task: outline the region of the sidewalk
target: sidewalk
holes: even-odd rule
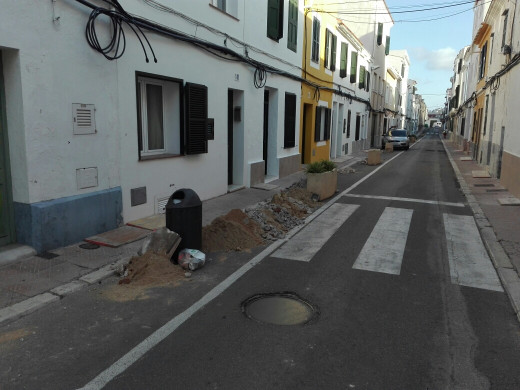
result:
[[[508,192],[506,188],[501,186],[499,179],[489,177],[488,172],[468,155],[458,149],[457,145],[447,140],[442,140],[458,179],[462,191],[465,195],[472,210],[483,241],[500,278],[505,290],[509,297],[517,317],[520,322],[520,280],[519,276],[520,264],[520,201]]]
[[[4,259],[16,257],[13,253],[19,253],[21,258],[0,262],[0,326],[38,309],[51,302],[56,301],[89,285],[94,284],[117,273],[139,250],[143,239],[116,248],[101,246],[95,249],[84,249],[80,247],[83,242],[56,249],[37,255],[30,248],[13,246],[14,250],[10,252],[0,252]],[[264,188],[247,188],[220,196],[203,202],[203,226],[209,224],[216,218],[226,214],[233,209],[243,209],[270,198],[275,194],[304,178],[304,171],[302,170],[283,178],[272,181]],[[367,158],[365,152],[361,152],[355,155],[350,155],[334,160],[339,171]]]

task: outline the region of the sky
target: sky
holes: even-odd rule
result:
[[[472,8],[474,1],[462,0],[455,1],[439,0],[385,0],[395,23],[391,30],[391,50],[407,50],[411,62],[409,78],[417,81],[417,93],[423,97],[429,110],[444,107],[446,89],[451,87],[450,78],[453,74],[453,64],[456,56],[461,49],[471,43],[473,19],[473,12]],[[445,7],[445,8],[420,12],[413,12],[399,13],[403,11],[412,11],[435,7]],[[431,19],[443,18],[435,21],[408,22],[404,21]],[[457,6],[446,7],[459,3],[466,3]],[[451,16],[450,15],[461,12],[459,15]]]

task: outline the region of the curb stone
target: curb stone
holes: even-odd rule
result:
[[[49,303],[57,301],[61,298],[60,297],[51,293],[47,292],[46,293],[40,294],[18,303],[0,310],[0,323],[10,320],[14,320],[39,309]]]
[[[0,324],[4,325],[8,323],[31,313],[45,306],[49,303],[57,301],[66,296],[78,291],[86,286],[97,283],[104,279],[116,274],[119,267],[128,263],[133,256],[126,256],[113,263],[104,266],[97,270],[85,275],[78,280],[74,280],[70,282],[54,288],[47,292],[35,296],[7,307],[0,309]]]
[[[517,319],[520,323],[520,278],[506,253],[501,245],[498,241],[492,227],[477,201],[475,196],[472,195],[459,169],[453,159],[450,152],[447,147],[445,141],[441,141],[447,154],[452,167],[460,184],[464,194],[473,213],[483,242],[502,283],[517,317]]]

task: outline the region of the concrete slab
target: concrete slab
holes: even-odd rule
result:
[[[0,289],[0,308],[3,308],[17,303],[27,299],[27,296],[5,289]]]
[[[73,281],[68,283],[57,287],[49,291],[52,293],[61,297],[63,297],[71,294],[79,290],[88,285],[87,283],[79,280],[75,280]]]
[[[464,157],[460,157],[459,160],[462,161],[471,161],[473,160],[472,157],[462,156]]]
[[[25,300],[14,305],[5,308],[0,310],[0,323],[14,320],[35,311],[48,304],[60,300],[59,296],[46,292],[48,293],[41,294]]]
[[[489,173],[487,171],[481,170],[475,170],[473,171],[472,172],[472,177],[475,178],[489,178],[491,177]]]
[[[259,183],[253,186],[252,187],[252,188],[264,190],[268,191],[276,189],[280,187],[277,185],[265,183]]]
[[[12,263],[24,258],[36,255],[36,250],[30,246],[17,244],[12,244],[4,247],[0,248],[0,266]]]
[[[516,206],[520,205],[520,201],[518,198],[512,197],[509,197],[505,198],[501,198],[497,200],[500,205],[505,206]]]
[[[127,225],[137,227],[144,229],[152,230],[156,230],[166,226],[165,214],[158,214],[147,217],[133,221],[127,223]]]
[[[80,280],[89,284],[94,284],[102,280],[111,276],[115,275],[116,271],[113,266],[114,265],[110,264],[86,275],[80,278]]]
[[[126,225],[119,228],[110,231],[86,238],[84,241],[100,245],[105,246],[116,248],[121,246],[141,239],[147,236],[150,232],[149,230],[131,226]]]
[[[507,268],[512,269],[513,267],[510,260],[505,251],[498,241],[494,232],[491,227],[487,227],[480,230],[480,233],[489,255],[496,269],[497,268]]]
[[[498,269],[498,273],[501,280],[510,299],[516,314],[520,312],[520,279],[516,271],[512,269]]]
[[[75,279],[89,272],[90,270],[76,265],[71,263],[65,262],[49,268],[47,271],[49,277],[60,282],[68,282],[73,279]]]

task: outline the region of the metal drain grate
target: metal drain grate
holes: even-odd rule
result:
[[[487,189],[486,192],[506,192],[509,190],[505,189]]]
[[[474,187],[493,187],[496,185],[489,183],[483,183],[479,184],[474,184]]]
[[[307,324],[316,318],[319,314],[318,308],[294,293],[290,292],[282,292],[280,293],[268,293],[255,295],[249,298],[242,303],[242,312],[249,318],[262,323],[267,323],[277,325],[294,325]]]

